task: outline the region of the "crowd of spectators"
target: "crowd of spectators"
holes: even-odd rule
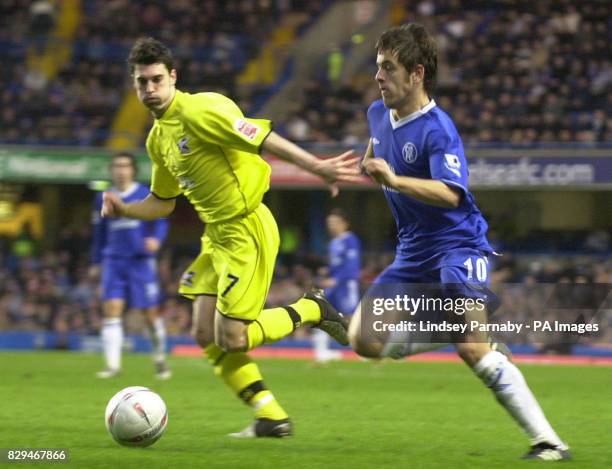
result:
[[[492,2],[459,0],[436,2],[426,0],[419,3],[418,10],[425,15],[434,15],[439,46],[449,69],[446,82],[441,84],[439,91],[441,103],[450,109],[467,142],[507,142],[515,144],[530,144],[535,142],[568,141],[591,142],[612,140],[612,120],[605,117],[611,115],[612,63],[609,51],[610,35],[609,9],[604,2],[594,1],[548,0],[535,2],[524,0],[513,2],[496,1]]]
[[[105,144],[113,118],[130,86],[125,62],[132,44],[137,37],[149,35],[164,41],[173,49],[181,88],[186,90],[217,91],[236,97],[235,80],[249,59],[254,56],[286,12],[302,12],[304,18],[310,18],[325,7],[324,0],[178,0],[170,2],[155,0],[144,2],[133,0],[83,0],[81,20],[71,44],[71,60],[50,80],[40,71],[27,66],[28,47],[34,45],[41,51],[59,46],[57,38],[47,33],[42,37],[40,16],[32,12],[44,2],[27,0],[5,0],[0,3],[0,57],[5,69],[1,78],[0,143],[96,146]],[[248,108],[248,92],[241,105]],[[36,25],[36,34],[32,34],[32,26]]]
[[[332,144],[340,142],[346,145],[354,145],[366,142],[369,134],[365,114],[367,107],[373,100],[378,99],[377,90],[367,85],[362,88],[348,84],[344,84],[338,87],[334,87],[323,81],[312,80],[307,82],[304,91],[304,98],[302,102],[293,105],[289,117],[286,122],[280,126],[279,130],[294,141],[302,143]]]
[[[75,332],[92,335],[98,334],[102,317],[98,279],[88,276],[90,235],[87,229],[77,230],[64,229],[55,251],[39,253],[33,241],[0,239],[0,330]],[[546,300],[551,285],[609,285],[612,281],[612,262],[590,254],[567,256],[520,255],[515,257],[507,251],[503,256],[495,259],[492,277],[492,289],[500,294],[503,304],[495,317],[497,322],[505,320],[547,319]],[[191,303],[176,294],[181,274],[191,260],[191,253],[166,249],[160,257],[159,268],[164,298],[162,309],[170,335],[188,334],[191,322]],[[310,255],[293,257],[291,263],[280,261],[267,301],[267,306],[290,304],[317,283],[318,268],[324,265],[325,259]],[[392,261],[393,253],[365,253],[361,276],[362,286],[367,286]],[[128,333],[139,334],[146,330],[144,319],[140,313],[131,310],[126,316],[125,325]],[[601,343],[612,340],[612,324],[608,324],[600,335],[586,337],[585,341]],[[530,337],[521,335],[506,337],[509,342],[526,342]],[[612,321],[610,317],[601,321]]]
[[[0,80],[0,143],[83,145],[103,145],[128,85],[125,60],[131,44],[137,36],[152,35],[170,43],[176,56],[180,87],[189,90],[216,90],[234,97],[248,113],[250,101],[249,91],[235,85],[237,75],[263,44],[276,24],[288,13],[303,12],[304,22],[324,9],[327,0],[178,0],[174,2],[122,0],[83,0],[81,20],[71,45],[71,60],[50,81],[37,69],[28,67],[26,58],[30,45],[40,51],[57,46],[49,33],[58,16],[57,6],[46,0],[5,0],[0,3],[0,58],[5,68]],[[435,33],[439,51],[439,79],[436,101],[451,113],[466,144],[497,142],[524,145],[545,142],[599,142],[612,140],[612,62],[609,52],[611,26],[606,2],[595,1],[549,0],[536,1],[408,0],[404,1],[405,21],[420,21]],[[365,107],[378,96],[371,69],[345,83],[308,82],[303,103],[293,104],[290,116],[280,129],[299,142],[356,144],[367,140]]]
[[[498,143],[518,145],[553,142],[579,142],[583,144],[612,141],[612,60],[610,53],[612,24],[606,2],[591,0],[577,2],[570,0],[517,1],[489,0],[405,0],[404,5],[405,21],[416,21],[425,25],[435,35],[439,57],[438,85],[435,94],[436,102],[452,115],[465,144]],[[348,82],[338,90],[329,83],[309,87],[303,105],[295,107],[287,131],[289,135],[316,142],[340,141],[344,139],[364,141],[368,136],[362,125],[368,103],[378,98],[374,81],[375,69],[369,69],[367,79]],[[344,96],[350,96],[350,116],[345,113]],[[311,100],[312,88],[316,88],[321,99]]]

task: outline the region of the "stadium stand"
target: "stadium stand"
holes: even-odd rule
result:
[[[296,29],[324,8],[325,2],[316,0],[303,0],[289,3],[280,1],[232,0],[154,2],[82,0],[76,2],[80,15],[73,35],[65,38],[48,23],[46,34],[32,32],[30,7],[37,2],[23,1],[3,1],[0,40],[0,57],[7,69],[0,81],[3,109],[0,115],[0,144],[104,146],[109,139],[114,119],[122,104],[126,91],[130,94],[125,63],[131,45],[138,36],[151,35],[166,41],[173,49],[176,57],[180,85],[184,90],[217,91],[236,97],[235,81],[251,57],[256,57],[262,45],[289,12],[289,5]],[[39,69],[28,66],[28,55],[40,50],[54,50],[61,46],[69,48],[69,61],[51,76]],[[137,144],[143,143],[145,128],[135,129],[139,137]],[[245,107],[249,104],[249,88],[242,94]]]
[[[609,52],[610,35],[609,16],[605,2],[585,1],[577,8],[570,0],[530,2],[446,0],[433,2],[429,0],[417,1],[398,2],[404,13],[395,13],[401,20],[421,22],[437,33],[440,74],[435,98],[440,106],[452,114],[465,144],[495,144],[530,145],[557,142],[579,142],[585,144],[608,141],[612,138],[612,63]],[[301,105],[296,105],[285,129],[287,134],[305,141],[325,142],[364,137],[362,116],[376,89],[373,78],[376,69],[371,67],[365,75],[346,82],[339,91],[327,84],[311,85]],[[343,95],[349,97],[352,112],[347,119]],[[318,94],[317,99],[311,99],[313,93]]]

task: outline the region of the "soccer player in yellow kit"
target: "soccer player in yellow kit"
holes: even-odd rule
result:
[[[168,216],[174,208],[176,196],[185,195],[206,225],[200,254],[183,275],[179,292],[193,300],[193,335],[205,352],[215,371],[236,394],[255,409],[255,421],[243,431],[231,435],[239,437],[286,436],[292,434],[292,426],[287,414],[264,384],[257,366],[246,352],[264,343],[271,343],[290,334],[300,325],[307,324],[321,328],[342,344],[348,344],[346,320],[327,301],[320,290],[310,292],[294,304],[281,308],[263,309],[271,281],[279,245],[279,236],[275,219],[261,200],[269,187],[271,167],[258,155],[263,149],[320,177],[329,185],[333,196],[338,192],[335,181],[355,181],[359,179],[358,161],[347,152],[335,158],[319,159],[273,132],[270,120],[246,118],[233,101],[217,93],[187,94],[176,89],[177,75],[170,50],[158,40],[147,38],[135,42],[128,60],[138,98],[154,114],[155,120],[145,145],[152,162],[151,194],[143,201],[126,204],[112,192],[104,193],[102,216],[125,217],[147,220]]]

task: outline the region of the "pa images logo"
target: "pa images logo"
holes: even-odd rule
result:
[[[405,162],[410,164],[415,162],[418,156],[417,149],[415,145],[411,142],[407,142],[403,147],[402,152],[403,158]]]

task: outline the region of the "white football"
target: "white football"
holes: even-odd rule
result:
[[[120,391],[111,398],[106,408],[105,415],[105,425],[111,435],[119,444],[127,446],[138,446],[143,447],[152,445],[162,436],[167,426],[168,416],[166,405],[159,395],[145,387],[137,386],[131,386]]]

